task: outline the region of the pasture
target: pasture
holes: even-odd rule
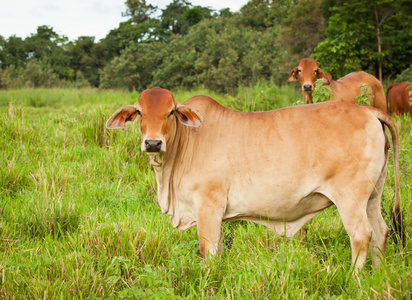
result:
[[[196,227],[181,232],[171,227],[168,216],[162,214],[156,200],[156,184],[155,177],[146,157],[140,153],[140,137],[138,133],[138,122],[130,123],[125,130],[107,130],[104,125],[109,116],[121,105],[133,104],[140,93],[89,89],[24,89],[0,91],[0,298],[13,299],[81,299],[85,298],[188,299],[237,299],[241,298],[260,299],[393,299],[412,298],[412,203],[412,118],[407,116],[393,117],[399,132],[401,184],[401,205],[405,227],[406,245],[402,252],[392,237],[388,238],[386,258],[378,269],[372,268],[370,256],[357,281],[352,275],[350,243],[336,209],[331,207],[312,220],[293,238],[280,238],[263,226],[245,222],[224,223],[224,244],[221,256],[204,261],[199,257]],[[184,91],[171,90],[179,103],[196,94],[209,94],[224,105],[241,110],[267,110],[292,105],[302,98],[300,91],[291,86],[279,86],[263,83],[251,88],[240,88],[237,97],[212,93],[206,90]],[[381,206],[385,220],[390,228],[394,193],[393,156],[390,150],[387,176]]]

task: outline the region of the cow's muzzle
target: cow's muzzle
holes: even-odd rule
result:
[[[304,85],[303,86],[303,91],[307,92],[311,92],[313,88],[312,84],[306,84]]]
[[[160,152],[162,147],[162,142],[161,140],[149,139],[151,140],[147,139],[149,140],[145,140],[145,147],[147,152]]]

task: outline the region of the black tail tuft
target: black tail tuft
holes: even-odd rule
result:
[[[392,222],[394,230],[394,239],[397,244],[401,243],[401,246],[402,250],[405,245],[404,227],[403,225],[402,214],[399,208],[395,210],[393,215],[392,216]]]

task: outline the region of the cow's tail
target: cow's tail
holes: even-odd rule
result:
[[[379,121],[387,126],[391,133],[392,138],[394,161],[395,185],[395,200],[393,210],[392,222],[394,227],[395,232],[397,236],[396,242],[400,242],[402,248],[403,248],[405,239],[404,234],[404,230],[401,210],[400,209],[400,183],[399,160],[399,151],[398,136],[396,127],[392,119],[385,113],[379,110],[375,109],[373,111],[375,116],[379,119]]]
[[[389,102],[389,94],[390,90],[394,87],[395,84],[391,84],[387,89],[386,94],[386,98],[387,106],[389,114],[391,114]]]

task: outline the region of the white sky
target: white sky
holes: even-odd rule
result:
[[[125,0],[18,0],[1,0],[0,5],[0,35],[7,38],[13,35],[24,38],[32,34],[36,33],[38,26],[46,25],[51,26],[56,33],[66,36],[72,41],[76,40],[79,36],[95,36],[97,42],[108,34],[111,29],[117,28],[120,22],[128,20],[120,15],[126,10]],[[193,5],[207,6],[218,11],[224,8],[229,8],[233,12],[239,11],[240,8],[248,2],[248,0],[227,0],[223,1],[215,0],[188,0]],[[146,4],[151,4],[158,7],[158,13],[174,0],[146,0]]]

